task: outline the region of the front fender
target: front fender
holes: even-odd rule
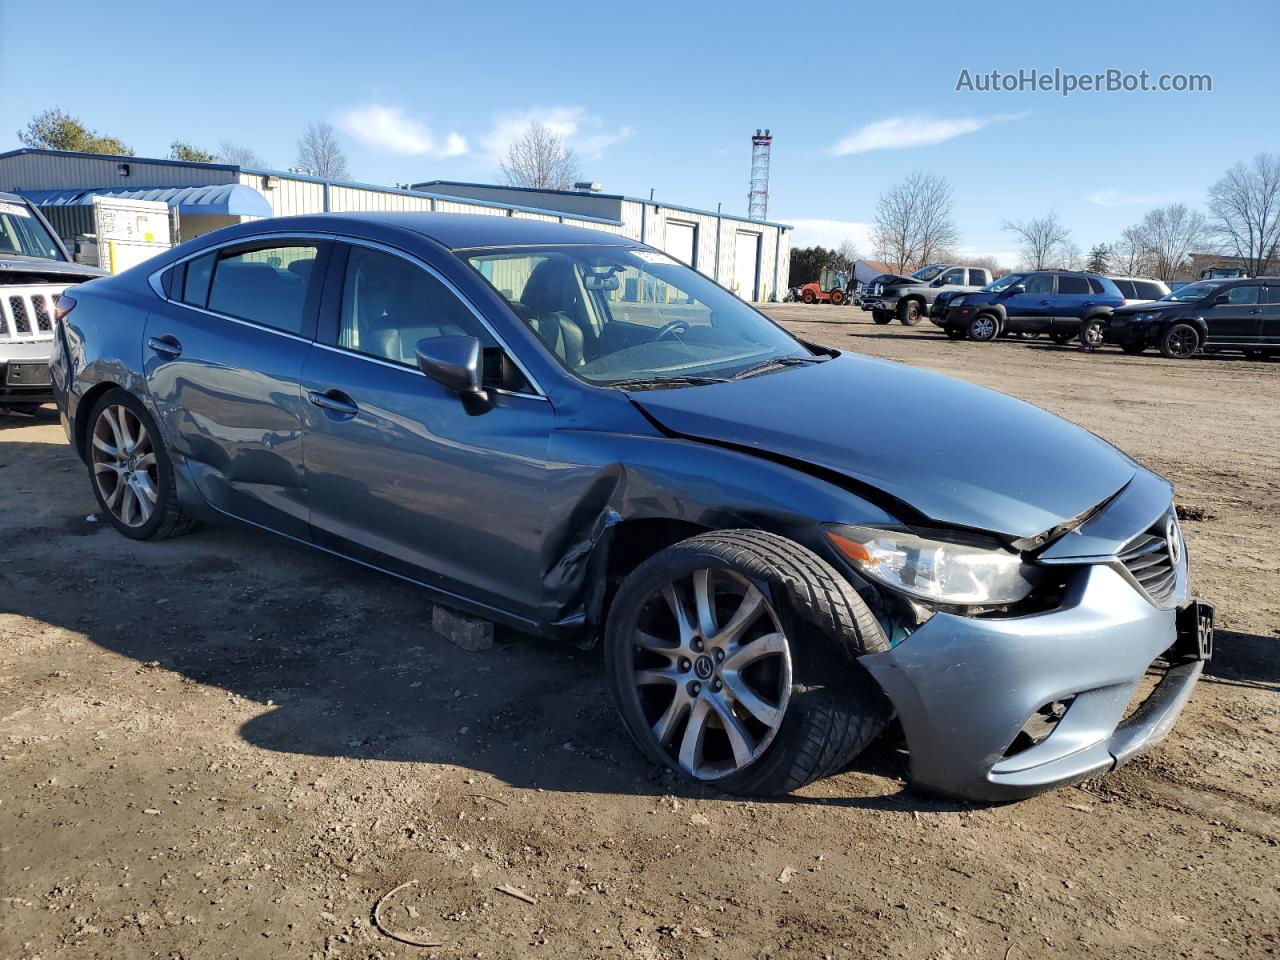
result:
[[[548,460],[554,465],[547,487],[548,512],[543,551],[542,622],[564,624],[591,621],[590,599],[601,595],[598,582],[607,567],[601,552],[607,552],[612,528],[623,521],[655,519],[678,521],[707,529],[759,528],[787,536],[829,559],[835,559],[818,529],[818,523],[890,524],[898,521],[885,509],[847,489],[796,468],[747,453],[682,438],[564,430],[551,436]]]

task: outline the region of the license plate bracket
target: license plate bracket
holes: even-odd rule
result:
[[[7,386],[49,386],[51,382],[48,362],[34,362],[10,361],[7,366],[5,380]]]
[[[1206,661],[1212,658],[1213,652],[1215,609],[1213,605],[1202,601],[1193,601],[1177,611],[1177,641],[1174,648],[1181,656]]]

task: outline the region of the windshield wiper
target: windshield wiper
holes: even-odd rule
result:
[[[672,375],[609,381],[605,386],[636,390],[651,389],[657,389],[674,386],[693,386],[728,382],[728,378],[690,375]]]
[[[775,367],[786,367],[802,365],[812,363],[822,363],[831,357],[805,356],[780,356],[766,360],[748,367],[733,375],[730,379],[735,380],[742,379],[762,373]]]

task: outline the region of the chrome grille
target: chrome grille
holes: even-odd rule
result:
[[[1171,597],[1176,587],[1177,577],[1177,558],[1182,549],[1181,537],[1175,520],[1171,522],[1171,515],[1163,518],[1153,527],[1130,542],[1118,555],[1119,560],[1145,593],[1156,603],[1163,603]],[[1176,540],[1171,550],[1169,541],[1170,535]]]
[[[22,287],[0,288],[0,341],[21,341],[32,342],[53,340],[55,308],[59,295],[65,288],[66,284],[54,285],[41,284]]]

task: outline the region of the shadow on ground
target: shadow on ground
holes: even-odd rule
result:
[[[498,628],[494,650],[473,653],[458,649],[430,631],[430,605],[423,591],[387,576],[236,524],[201,528],[187,536],[154,544],[123,539],[106,523],[86,520],[93,507],[83,469],[63,445],[8,443],[5,453],[44,474],[52,461],[76,468],[59,476],[59,486],[85,484],[74,508],[18,522],[0,498],[0,533],[10,545],[7,564],[0,566],[0,589],[6,610],[66,629],[137,662],[139,671],[166,670],[264,706],[262,712],[241,726],[238,734],[255,746],[283,753],[462,766],[491,774],[512,785],[562,791],[637,794],[721,795],[683,783],[641,759],[615,713],[604,682],[599,653]],[[859,759],[855,769],[866,775],[875,796],[778,798],[783,803],[827,803],[895,810],[957,808],[905,789],[906,756],[889,734]]]

